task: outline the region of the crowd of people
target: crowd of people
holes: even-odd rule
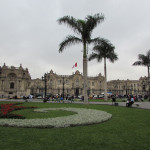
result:
[[[128,107],[132,106],[132,104],[136,101],[136,97],[130,96],[129,96],[126,103],[126,107]]]
[[[67,100],[72,102],[73,100],[74,102],[74,95],[70,96],[66,95],[68,96],[63,96],[63,94],[61,95],[57,94],[59,95],[52,95],[43,99],[45,100],[42,102],[50,101],[50,100],[58,102],[62,102],[60,101],[64,102],[64,100]]]
[[[146,99],[149,98],[141,95],[136,96],[138,95],[135,96],[131,95],[126,95],[122,97],[127,98],[126,104],[126,108],[127,107],[133,106],[131,105],[135,102],[141,101],[145,101],[143,100]],[[114,103],[115,105],[116,101],[117,96],[115,95],[111,95],[112,101],[112,105]],[[143,98],[144,98],[144,99],[143,99]]]

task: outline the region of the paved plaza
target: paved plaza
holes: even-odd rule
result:
[[[126,107],[126,102],[117,102],[117,105],[113,105],[115,104],[111,102],[89,102],[89,104],[104,105],[110,105],[116,107],[121,107],[119,106],[123,107]],[[135,102],[132,106],[131,108],[135,108],[146,109],[150,109],[150,102]],[[79,104],[83,104],[83,102],[81,101],[71,101],[73,102],[66,100],[64,102],[60,101],[62,102],[52,101],[47,101],[47,103],[66,103]],[[0,102],[4,101],[7,102],[5,101],[10,102],[25,102],[25,100],[21,99],[0,99]],[[28,102],[38,102],[43,103],[43,100],[41,99],[28,99]]]

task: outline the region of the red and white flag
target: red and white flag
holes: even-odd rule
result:
[[[72,69],[75,67],[77,67],[77,62],[73,65]]]

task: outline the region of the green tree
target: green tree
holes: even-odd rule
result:
[[[139,60],[133,63],[134,67],[135,65],[138,66],[146,66],[148,71],[148,77],[149,79],[149,74],[150,60],[150,50],[145,54],[147,55],[141,54],[139,54],[138,57]]]
[[[93,16],[89,15],[84,19],[86,20],[76,19],[71,16],[65,16],[59,19],[58,18],[58,23],[61,24],[63,23],[69,26],[78,36],[70,35],[67,36],[64,41],[61,42],[59,46],[59,52],[63,52],[64,49],[69,46],[75,44],[79,44],[79,43],[83,44],[83,69],[84,87],[84,103],[88,103],[87,88],[87,45],[93,43],[97,43],[95,42],[100,41],[100,37],[92,39],[91,37],[93,29],[100,23],[104,20],[104,16],[101,14],[96,14]]]
[[[105,79],[104,83],[105,93],[105,100],[107,100],[107,73],[106,64],[106,60],[107,58],[110,62],[114,63],[114,60],[115,62],[118,58],[117,54],[114,51],[115,47],[107,40],[103,39],[100,44],[94,46],[93,50],[94,52],[90,55],[89,60],[90,61],[94,59],[95,59],[99,62],[101,62],[104,58],[104,73]]]

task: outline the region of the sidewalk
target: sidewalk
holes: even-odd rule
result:
[[[150,111],[150,102],[134,102],[136,103],[131,106],[134,108],[149,109]],[[111,103],[113,102],[89,102],[89,104],[104,105],[113,105],[114,107],[123,106],[121,107],[126,107],[126,102],[117,102],[118,104],[118,106],[116,106],[113,104]],[[25,100],[21,99],[0,99],[0,102],[4,101],[17,102],[25,102]],[[43,100],[39,99],[28,99],[28,102],[38,102],[43,103]],[[72,101],[72,104],[83,104],[83,102],[81,101]],[[61,102],[49,101],[46,103],[59,103]],[[69,102],[65,100],[64,103],[71,103],[71,101],[69,101]]]
[[[133,108],[150,109],[150,102],[135,102],[135,104],[132,105]],[[112,102],[90,102],[90,104],[111,105],[115,106],[114,104],[112,104]],[[118,103],[118,106],[126,107],[126,102],[117,102]],[[116,107],[118,107],[116,106]]]

